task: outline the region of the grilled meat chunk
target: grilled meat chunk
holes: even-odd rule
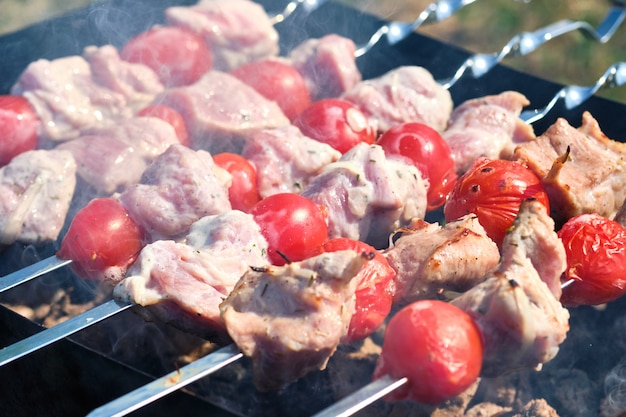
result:
[[[257,182],[260,196],[264,198],[271,195],[284,192],[300,193],[308,184],[310,179],[321,172],[326,165],[339,159],[341,154],[329,145],[312,139],[303,135],[296,127],[291,125],[282,128],[272,129],[265,129],[254,133],[246,142],[241,154],[255,166],[257,175]]]
[[[354,147],[335,162],[328,165],[321,174],[311,179],[309,185],[301,194],[317,204],[327,208],[328,214],[329,238],[345,237],[364,241],[378,248],[387,247],[390,234],[399,227],[407,225],[413,218],[423,218],[426,212],[427,201],[426,197],[427,185],[417,169],[398,160],[387,159],[382,148],[377,145],[370,145],[362,143]]]
[[[86,47],[84,56],[72,56],[50,60],[41,59],[33,62],[23,72],[11,90],[11,94],[22,95],[31,103],[42,122],[40,136],[43,141],[63,141],[76,138],[86,129],[99,126],[113,119],[132,117],[139,109],[149,103],[163,88],[156,74],[145,65],[129,63],[121,60],[115,48],[109,45],[98,48],[94,47]]]
[[[219,71],[210,71],[193,85],[169,89],[159,96],[155,101],[161,104],[169,105],[181,113],[185,119],[190,136],[191,146],[196,149],[204,149],[214,154],[226,151],[240,153],[246,135],[260,129],[288,126],[290,122],[276,103],[264,97],[251,87],[233,76]]]
[[[56,240],[64,224],[74,192],[76,184],[76,164],[70,152],[58,150],[36,150],[24,152],[12,159],[10,163],[0,169],[0,244],[7,245],[18,241],[24,243],[38,243]]]
[[[626,144],[609,139],[602,132],[597,122],[589,112],[583,114],[582,126],[577,129],[569,125],[565,119],[559,119],[536,140],[519,146],[515,151],[515,155],[519,160],[527,165],[541,178],[550,200],[551,214],[558,226],[564,223],[571,217],[584,213],[597,213],[611,219],[626,200]]]
[[[77,162],[78,168],[78,175],[100,195],[107,195],[121,191],[130,185],[138,183],[146,168],[171,145],[180,143],[172,125],[160,119],[151,117],[134,117],[85,131],[79,138],[62,143],[56,148],[71,152]]]
[[[128,270],[127,277],[114,288],[114,297],[134,302],[148,308],[146,313],[183,330],[207,338],[224,338],[226,333],[220,316],[219,305],[232,290],[239,279],[251,266],[263,266],[269,264],[266,254],[267,244],[252,216],[236,210],[232,210],[215,216],[207,216],[192,225],[187,243],[161,240],[147,245],[140,254],[137,260]]]
[[[357,105],[371,120],[377,127],[379,132],[383,132],[395,125],[407,122],[414,122],[423,123],[438,131],[443,131],[446,127],[453,108],[453,104],[450,93],[435,81],[431,73],[422,67],[412,66],[401,66],[377,78],[362,81],[342,95],[343,98]]]
[[[228,333],[245,355],[251,358],[254,382],[257,388],[263,391],[279,389],[312,371],[324,369],[330,357],[335,351],[347,329],[354,310],[356,280],[352,279],[358,272],[366,260],[354,251],[339,251],[319,255],[300,262],[295,262],[282,267],[271,266],[257,271],[248,271],[220,307]]]
[[[470,314],[476,321],[483,335],[484,349],[483,376],[497,376],[517,368],[533,368],[540,369],[543,364],[555,357],[569,329],[569,312],[560,303],[540,275],[544,273],[548,275],[545,279],[550,282],[559,271],[552,268],[536,268],[545,258],[545,253],[556,253],[555,247],[562,244],[554,231],[554,224],[539,202],[529,201],[523,203],[512,228],[504,240],[500,267],[484,281],[451,302]],[[564,249],[559,257],[565,271]],[[534,233],[541,235],[543,239],[528,239]]]
[[[461,174],[468,170],[475,160],[482,156],[492,159],[511,159],[516,144],[527,142],[536,139],[531,125],[524,122],[518,117],[523,107],[527,106],[530,102],[522,94],[512,91],[507,91],[500,94],[469,100],[460,105],[452,112],[447,129],[441,135],[448,142],[457,173]]]
[[[213,56],[213,67],[218,70],[227,71],[249,62],[275,56],[279,53],[278,33],[274,28],[271,20],[260,4],[247,0],[200,0],[197,4],[190,6],[179,6],[166,9],[165,16],[169,24],[179,26],[198,34],[205,40]]]
[[[418,218],[405,228],[401,229],[402,234],[384,254],[390,265],[396,272],[396,284],[395,303],[406,304],[419,299],[435,298],[443,291],[464,292],[483,281],[488,274],[497,268],[500,260],[499,248],[487,235],[475,216],[470,214],[443,226],[428,223]]]
[[[339,96],[362,81],[362,75],[356,64],[355,55],[356,46],[352,40],[336,34],[330,34],[320,38],[307,40],[293,49],[288,57],[292,64],[303,76],[307,84],[312,100],[317,100]]]
[[[232,209],[227,195],[231,177],[228,172],[215,165],[210,154],[203,150],[194,151],[180,144],[171,146],[146,169],[139,184],[130,185],[120,196],[120,200],[127,210],[129,214],[148,235],[150,241],[162,239],[175,239],[187,233],[191,224],[203,217],[217,214]]]

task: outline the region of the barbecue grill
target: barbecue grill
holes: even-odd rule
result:
[[[0,368],[0,415],[53,415],[66,416],[81,415],[183,365],[186,358],[209,352],[215,345],[159,323],[146,323],[130,309],[78,334]],[[136,413],[145,416],[185,415],[246,416],[311,415],[357,389],[370,379],[377,351],[375,344],[383,341],[380,330],[361,345],[341,347],[331,360],[327,370],[309,375],[280,392],[260,393],[253,388],[247,360],[243,359]],[[34,26],[0,38],[0,91],[5,94],[24,68],[35,59],[80,54],[85,46],[108,44],[119,46],[134,35],[163,20],[163,9],[173,4],[192,4],[196,1],[110,0]],[[535,396],[546,398],[563,416],[593,415],[600,405],[592,392],[603,389],[596,382],[618,362],[626,342],[612,336],[624,328],[625,301],[616,301],[605,309],[581,308],[572,310],[571,331],[559,354],[541,373],[525,372],[518,376],[523,383],[530,385]],[[381,41],[357,61],[365,79],[375,77],[401,65],[418,65],[429,69],[438,80],[448,77],[470,54],[466,51],[415,33],[392,47]],[[281,39],[281,48],[286,51],[308,38],[336,32],[362,45],[385,21],[330,1],[308,15],[299,11],[277,26]],[[75,306],[62,314],[70,315],[81,306],[87,308],[109,298],[99,289],[76,278],[65,268],[0,295],[0,302],[9,305],[34,303]],[[562,86],[498,65],[487,75],[478,79],[466,78],[452,86],[450,91],[456,104],[468,99],[509,90],[519,91],[526,95],[534,107],[544,106]],[[623,116],[626,106],[595,96],[574,109],[566,110],[559,104],[545,117],[534,124],[536,132],[541,133],[559,117],[564,117],[574,126],[579,126],[583,110],[591,111],[608,137],[625,140],[626,120]],[[0,275],[5,275],[54,254],[54,245],[36,248],[15,244],[0,254]],[[43,329],[9,308],[0,307],[0,344],[6,346]],[[379,403],[364,411],[363,415],[391,415],[394,405]],[[429,410],[415,405],[400,404],[394,410],[415,415]],[[261,1],[267,11],[281,10],[286,2],[277,0]],[[563,384],[578,384],[573,391],[565,389]],[[577,395],[587,389],[589,396]]]

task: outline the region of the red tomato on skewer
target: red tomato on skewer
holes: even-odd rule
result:
[[[260,200],[257,183],[256,170],[254,166],[246,159],[238,154],[228,153],[221,153],[213,156],[213,160],[217,165],[226,170],[232,175],[232,182],[229,188],[229,198],[232,208],[240,211],[249,212],[252,207]]]
[[[4,95],[0,95],[0,166],[6,165],[16,156],[26,151],[33,150],[37,147],[40,121],[35,111],[27,100],[23,96]]]
[[[165,121],[173,126],[180,143],[185,146],[189,146],[189,137],[187,127],[185,120],[179,112],[169,106],[163,105],[149,105],[137,113],[138,116],[143,117],[155,117]]]

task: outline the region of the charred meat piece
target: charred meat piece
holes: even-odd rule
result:
[[[132,302],[148,308],[145,313],[181,329],[206,338],[225,338],[225,328],[220,318],[219,305],[232,290],[239,279],[251,266],[263,266],[269,264],[266,256],[267,244],[251,215],[233,210],[219,215],[202,218],[192,226],[187,243],[161,240],[147,245],[140,254],[137,260],[128,270],[127,277],[114,288],[114,297]]]
[[[516,144],[527,142],[536,139],[531,125],[524,122],[518,117],[523,107],[527,106],[529,103],[525,96],[517,92],[507,91],[500,94],[469,100],[457,107],[451,115],[448,127],[442,134],[450,148],[452,157],[455,162],[456,171],[460,174],[468,170],[475,160],[481,156],[493,159],[511,159]]]
[[[229,173],[215,165],[210,154],[203,150],[194,151],[182,145],[172,145],[149,166],[144,173],[140,183],[129,186],[120,196],[120,200],[131,216],[143,229],[148,235],[150,241],[162,239],[175,239],[187,233],[191,224],[203,217],[217,214],[232,209],[228,197],[228,188],[231,178]]]
[[[326,165],[337,160],[341,157],[341,153],[337,151],[327,144],[312,139],[305,136],[295,127],[290,125],[282,128],[272,129],[265,129],[254,133],[246,142],[241,154],[252,163],[256,169],[259,193],[262,198],[275,194],[286,192],[300,193],[308,184],[310,179],[321,172]]]
[[[272,266],[247,272],[220,307],[228,333],[245,355],[251,358],[254,382],[257,388],[262,391],[279,389],[312,371],[324,369],[330,357],[335,351],[347,329],[354,310],[356,280],[352,279],[358,273],[366,259],[355,251],[339,251],[319,255],[300,262],[291,263],[283,267]]]
[[[355,55],[356,46],[352,40],[335,34],[330,34],[320,38],[307,40],[293,49],[288,57],[292,64],[303,76],[309,89],[313,101],[326,98],[337,97],[355,86],[362,81],[362,75],[356,64]]]
[[[438,131],[443,131],[446,127],[453,108],[453,104],[450,93],[435,81],[431,73],[422,67],[412,66],[403,66],[392,70],[377,78],[362,81],[342,95],[343,98],[355,104],[370,118],[372,123],[376,125],[379,132],[383,132],[396,125],[407,122],[416,122],[426,124]]]
[[[103,127],[86,131],[79,138],[63,143],[56,148],[70,151],[77,162],[78,168],[78,175],[100,195],[109,195],[115,192],[120,192],[128,186],[139,182],[145,170],[157,157],[168,149],[170,145],[179,143],[178,137],[172,125],[160,119],[151,117],[135,117],[108,124]]]
[[[11,90],[11,94],[22,95],[32,104],[42,123],[41,137],[42,141],[63,141],[76,138],[86,129],[99,126],[112,120],[132,117],[136,111],[150,102],[163,88],[156,74],[147,66],[129,63],[121,60],[115,48],[109,45],[100,48],[90,47],[85,49],[85,56],[72,56],[50,60],[40,59],[30,64],[21,75]]]
[[[246,0],[201,0],[196,5],[190,6],[171,7],[165,10],[165,15],[168,23],[185,28],[201,36],[210,48],[213,58],[213,65],[215,69],[227,71],[249,62],[263,59],[277,55],[279,51],[278,40],[278,33],[274,28],[270,18],[260,4]]]
[[[420,173],[414,166],[406,164],[398,160],[387,159],[382,148],[377,145],[370,145],[362,143],[354,147],[335,162],[328,165],[321,174],[313,178],[302,194],[317,204],[327,208],[328,216],[329,238],[345,237],[364,241],[377,248],[387,247],[390,234],[399,227],[407,225],[414,218],[423,218],[426,212],[427,200],[426,196],[427,186]]]
[[[583,114],[582,126],[577,129],[571,126],[563,119],[558,120],[536,140],[519,146],[514,153],[519,160],[527,165],[540,177],[549,197],[552,215],[558,227],[570,218],[579,214],[594,212],[606,217],[612,218],[623,204],[626,197],[626,144],[609,139],[602,132],[597,122],[589,112]]]
[[[0,244],[8,245],[18,241],[24,243],[38,243],[56,240],[65,222],[76,184],[76,164],[70,152],[59,150],[35,150],[22,153],[12,159],[10,163],[0,169]]]
[[[196,84],[169,89],[156,99],[155,102],[167,105],[177,110],[185,119],[190,136],[191,146],[196,149],[204,149],[213,154],[227,151],[240,153],[246,136],[260,129],[282,127],[290,125],[289,121],[276,102],[267,99],[251,87],[235,77],[226,73],[215,71],[209,71]]]
[[[384,254],[390,265],[396,272],[396,284],[395,303],[406,304],[419,299],[435,298],[443,291],[465,292],[480,282],[499,265],[500,253],[498,247],[486,234],[475,215],[467,215],[458,220],[445,225],[431,224],[419,219],[402,229],[402,234]]]
[[[562,244],[554,231],[554,224],[543,208],[541,204],[535,201],[527,201],[522,204],[519,215],[504,241],[501,266],[484,281],[451,302],[470,314],[476,321],[483,335],[484,349],[483,375],[489,377],[501,375],[518,368],[531,368],[540,369],[542,365],[555,357],[569,329],[569,312],[560,303],[540,276],[545,270],[536,268],[544,258],[544,253],[555,252],[554,247]],[[533,232],[550,238],[534,240],[527,239]],[[558,271],[551,270],[549,274],[554,274]],[[565,259],[563,250],[561,261]]]

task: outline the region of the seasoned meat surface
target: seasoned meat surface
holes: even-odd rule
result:
[[[76,186],[76,163],[70,152],[59,150],[36,150],[24,152],[12,159],[10,163],[0,169],[0,244],[8,245],[18,241],[24,243],[42,243],[56,240],[65,222],[68,211]]]
[[[395,125],[407,122],[416,122],[426,124],[438,131],[443,131],[446,127],[453,108],[453,104],[450,93],[435,81],[431,73],[422,67],[412,66],[401,66],[377,78],[362,81],[342,95],[343,98],[357,105],[371,120],[382,133]]]
[[[563,224],[569,218],[582,213],[597,213],[611,219],[626,200],[626,144],[609,139],[602,132],[597,122],[589,112],[583,114],[582,126],[577,129],[573,127],[564,119],[559,119],[536,140],[519,146],[514,155],[522,162],[526,164],[541,178],[550,199],[551,213],[557,224]]]
[[[426,183],[417,169],[400,161],[387,159],[381,147],[362,143],[354,147],[335,162],[328,165],[321,174],[313,178],[302,194],[317,204],[327,208],[328,214],[329,238],[345,237],[364,241],[378,248],[387,247],[390,234],[397,228],[408,224],[414,218],[423,218],[426,211]]]
[[[282,267],[271,266],[261,270],[246,272],[220,308],[228,333],[245,355],[251,358],[254,382],[257,388],[264,391],[279,389],[312,371],[324,369],[330,356],[334,353],[348,327],[354,308],[356,281],[352,279],[358,272],[365,261],[361,255],[353,251],[330,252],[299,262],[295,262]]]
[[[297,127],[291,126],[274,129],[265,129],[254,133],[246,142],[242,151],[242,155],[251,162],[256,169],[258,187],[260,196],[264,198],[273,194],[287,192],[300,193],[308,184],[310,179],[321,172],[326,165],[339,159],[341,154],[329,145],[304,136]]]
[[[402,230],[402,234],[384,254],[390,265],[396,272],[396,284],[395,303],[406,304],[419,299],[436,298],[441,291],[464,292],[485,279],[499,264],[500,256],[498,246],[487,236],[475,215],[467,215],[458,220],[442,226],[438,224],[430,224],[422,220],[418,219]]]
[[[210,154],[201,150],[195,151],[182,145],[172,145],[151,164],[144,172],[140,183],[129,186],[120,196],[120,200],[132,218],[148,235],[149,241],[164,239],[175,239],[187,233],[191,224],[205,216],[217,214],[231,209],[228,193],[231,176],[224,170],[215,165]]]
[[[214,69],[226,71],[249,62],[275,56],[279,53],[278,38],[278,33],[274,28],[271,20],[260,4],[246,0],[200,0],[197,4],[190,6],[181,6],[166,8],[165,15],[169,24],[179,26],[198,34],[204,39],[212,53]]]
[[[530,102],[522,94],[512,91],[507,91],[499,94],[468,100],[456,108],[452,113],[447,129],[442,133],[442,137],[446,140],[450,148],[452,157],[455,162],[456,171],[460,174],[468,170],[476,159],[481,156],[493,159],[510,159],[517,144],[527,142],[535,139],[534,131],[530,124],[525,123],[518,117],[523,107],[527,106]]]

